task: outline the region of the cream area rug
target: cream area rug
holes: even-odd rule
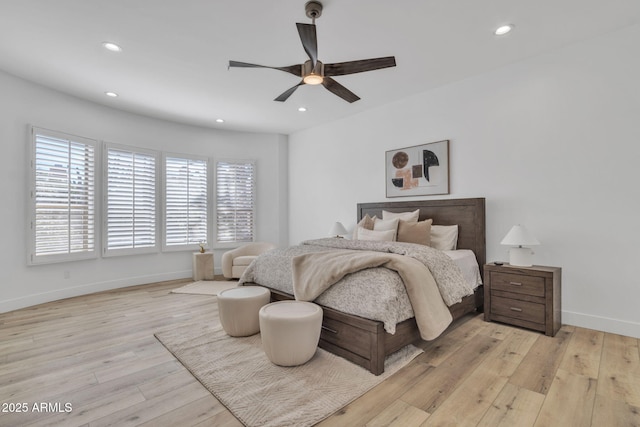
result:
[[[216,295],[220,292],[224,290],[232,288],[237,287],[238,283],[239,282],[231,280],[229,281],[199,281],[193,282],[182,287],[172,290],[171,293],[201,294],[206,295]]]
[[[326,418],[393,374],[422,352],[418,347],[408,346],[387,357],[384,374],[377,376],[342,358],[318,348],[313,358],[305,364],[297,367],[280,367],[271,363],[262,350],[260,334],[244,338],[232,338],[227,335],[219,324],[199,327],[191,325],[155,334],[158,340],[222,403],[246,426],[294,426],[298,427],[311,426]]]

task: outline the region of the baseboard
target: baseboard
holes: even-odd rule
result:
[[[126,287],[170,280],[174,280],[192,277],[192,269],[188,270],[124,278],[122,279],[87,284],[36,294],[29,295],[11,300],[0,301],[0,313],[4,313],[44,303],[77,296]]]
[[[617,319],[581,313],[566,311],[562,311],[562,324],[577,326],[590,329],[627,336],[635,338],[640,338],[640,323]]]

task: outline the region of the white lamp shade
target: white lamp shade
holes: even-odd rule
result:
[[[331,227],[330,234],[332,236],[339,236],[346,235],[347,231],[341,222],[335,222],[333,226]]]
[[[522,225],[514,225],[511,229],[503,239],[501,242],[502,245],[519,246],[525,246],[538,245],[541,243]]]

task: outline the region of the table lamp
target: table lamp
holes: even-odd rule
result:
[[[348,233],[347,232],[347,231],[341,222],[335,222],[330,231],[330,235],[337,238],[341,238]]]
[[[510,259],[509,263],[514,266],[532,267],[532,257],[533,251],[529,248],[524,246],[540,245],[540,243],[523,225],[514,225],[500,243],[503,245],[507,245],[512,246],[509,251],[510,255]]]

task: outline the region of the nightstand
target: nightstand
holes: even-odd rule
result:
[[[488,264],[484,266],[484,315],[485,321],[496,321],[543,332],[549,336],[554,336],[561,327],[561,268],[544,266],[520,267],[512,266],[506,263],[502,265]]]

